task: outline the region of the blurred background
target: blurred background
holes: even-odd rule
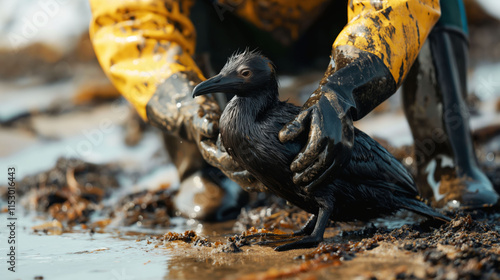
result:
[[[171,200],[172,190],[178,186],[177,175],[163,148],[162,138],[159,131],[145,124],[106,78],[95,57],[88,33],[91,12],[87,0],[19,0],[0,2],[0,187],[7,184],[7,167],[16,167],[16,179],[21,182],[17,190],[22,204],[28,208],[45,212],[48,219],[25,219],[24,224],[35,231],[53,234],[80,230],[87,235],[89,227],[92,233],[109,225],[122,226],[134,226],[133,230],[184,224],[201,232],[204,226],[192,220],[175,222]],[[500,0],[465,0],[470,27],[469,107],[471,114],[471,125],[479,159],[496,186],[500,186],[500,73]],[[397,157],[410,167],[412,136],[401,107],[401,91],[394,95],[356,125],[388,147]],[[109,246],[114,243],[101,234],[101,243],[67,243],[61,239],[38,239],[24,231],[25,247],[42,244],[59,248],[46,255],[52,262],[66,252],[74,252],[98,246]],[[280,83],[284,96],[300,96],[299,103],[315,89],[323,73],[318,72],[295,76],[280,76]],[[24,256],[25,264],[51,275],[40,259]],[[70,255],[69,259],[59,261],[61,265],[71,260],[87,262],[88,266],[97,267],[104,265],[97,259],[90,260],[76,255]],[[141,264],[144,250],[138,250],[130,261],[132,266]],[[150,273],[164,274],[163,258],[158,258],[158,270],[150,269]],[[107,253],[108,257],[115,259],[124,258],[119,250]],[[31,256],[47,251],[42,247],[35,247]],[[100,271],[88,271],[80,277],[94,276]],[[114,265],[113,275],[120,274],[121,266]],[[6,212],[5,200],[0,200],[1,212]],[[61,275],[71,275],[74,269],[65,271]],[[6,187],[0,189],[0,194],[5,195]],[[148,255],[147,259],[155,261],[154,256]],[[73,239],[81,239],[80,235],[73,235]]]
[[[52,1],[22,0],[24,1],[1,1],[0,9],[0,166],[15,165],[18,169],[18,178],[54,167],[58,157],[73,157],[96,163],[121,162],[125,167],[139,163],[134,169],[138,173],[148,168],[148,164],[157,152],[161,153],[161,138],[156,136],[156,131],[148,130],[143,135],[144,125],[110,83],[100,68],[95,56],[89,39],[88,30],[91,15],[88,0]],[[1,184],[6,182],[3,176]]]

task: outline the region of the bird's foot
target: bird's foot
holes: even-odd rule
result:
[[[279,251],[285,251],[289,250],[298,249],[309,248],[317,246],[323,239],[322,238],[318,238],[314,236],[307,236],[300,239],[296,238],[291,238],[271,240],[265,240],[254,243],[254,245],[266,246],[271,245],[275,245],[283,243],[287,243],[282,245],[277,246],[274,250]],[[273,237],[284,237],[287,235],[270,235]],[[293,235],[289,234],[290,238]]]
[[[278,238],[290,238],[294,236],[295,236],[295,231],[294,233],[288,234],[284,234],[266,233],[257,233],[245,236],[242,237],[245,239],[260,238],[264,237],[265,238],[269,237]]]
[[[261,233],[249,235],[244,237],[246,239],[265,237],[272,237],[274,240],[265,240],[253,243],[253,245],[258,245],[262,246],[275,245],[286,243],[287,244],[280,245],[274,248],[277,251],[285,251],[295,249],[309,248],[314,247],[320,243],[323,239],[322,237],[312,236],[306,236],[300,239],[298,238],[296,233],[290,234],[283,234]],[[300,234],[303,235],[302,231]]]
[[[262,233],[255,233],[257,234],[248,235],[243,237],[244,239],[249,241],[252,245],[261,245],[259,246],[277,245],[298,240],[298,239],[295,234],[296,233],[286,234]],[[264,239],[265,240],[256,241],[260,239],[256,238],[271,238],[270,240]]]
[[[279,244],[284,243],[295,241],[299,240],[297,239],[299,238],[295,238],[291,237],[293,238],[282,239],[272,240],[265,240],[254,243],[256,245],[264,246],[271,245],[275,245]]]
[[[314,236],[307,236],[297,241],[278,246],[273,250],[278,251],[285,251],[289,250],[298,249],[311,248],[317,246],[323,239],[322,237]]]
[[[285,251],[294,249],[309,248],[317,246],[323,240],[323,236],[325,229],[333,208],[325,207],[320,207],[319,210],[318,215],[312,215],[310,219],[302,229],[297,232],[293,232],[295,236],[300,235],[307,235],[304,237],[294,242],[289,243],[279,246],[274,249],[277,251]],[[284,242],[284,240],[281,241]]]

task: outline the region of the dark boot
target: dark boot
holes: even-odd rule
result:
[[[411,70],[404,85],[404,107],[415,141],[415,155],[417,170],[416,182],[423,197],[430,198],[434,206],[440,207],[451,204],[469,207],[479,207],[495,204],[498,199],[498,195],[494,190],[491,183],[478,166],[470,133],[468,111],[464,101],[466,94],[466,75],[468,50],[466,36],[459,31],[442,28],[434,28]]]

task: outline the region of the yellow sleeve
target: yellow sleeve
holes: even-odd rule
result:
[[[373,54],[380,58],[389,69],[398,87],[410,69],[429,33],[440,16],[440,9],[439,0],[380,0],[376,1],[358,0],[350,0],[348,7],[348,22],[333,44],[333,49],[347,45],[353,46],[359,49]]]
[[[182,71],[194,71],[202,81],[204,77],[192,58],[195,47],[195,29],[189,18],[189,11],[194,1],[136,0],[89,0],[93,16],[90,26],[90,35],[96,55],[102,68],[114,85],[127,100],[131,102],[143,119],[147,120],[145,107],[159,85],[167,78],[173,74]]]

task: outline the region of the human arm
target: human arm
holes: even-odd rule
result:
[[[183,140],[197,143],[203,156],[208,163],[219,168],[243,187],[255,189],[255,179],[235,165],[227,155],[217,146],[218,124],[220,109],[214,98],[209,95],[192,100],[191,93],[195,85],[205,79],[193,58],[196,38],[195,29],[189,18],[189,13],[194,1],[134,0],[90,0],[92,15],[90,34],[96,55],[103,70],[118,90],[134,107],[142,118],[165,132],[179,137]]]
[[[282,142],[290,141],[302,133],[308,132],[308,142],[291,164],[291,169],[294,173],[294,182],[306,186],[307,190],[320,184],[349,162],[353,141],[353,130],[352,121],[360,119],[395,92],[410,69],[430,31],[440,15],[439,0],[399,0],[371,1],[351,0],[348,9],[348,23],[338,36],[333,45],[330,64],[319,86],[304,105],[301,113],[292,121],[283,128],[279,135]]]
[[[192,141],[200,134],[209,137],[217,135],[218,105],[209,97],[195,101],[190,98],[190,93],[193,87],[205,78],[193,59],[196,35],[193,25],[189,19],[189,14],[193,1],[133,0],[112,0],[108,1],[90,0],[93,18],[90,27],[90,34],[96,55],[102,68],[117,89],[134,107],[143,119],[167,132]],[[209,111],[211,114],[201,114]]]

